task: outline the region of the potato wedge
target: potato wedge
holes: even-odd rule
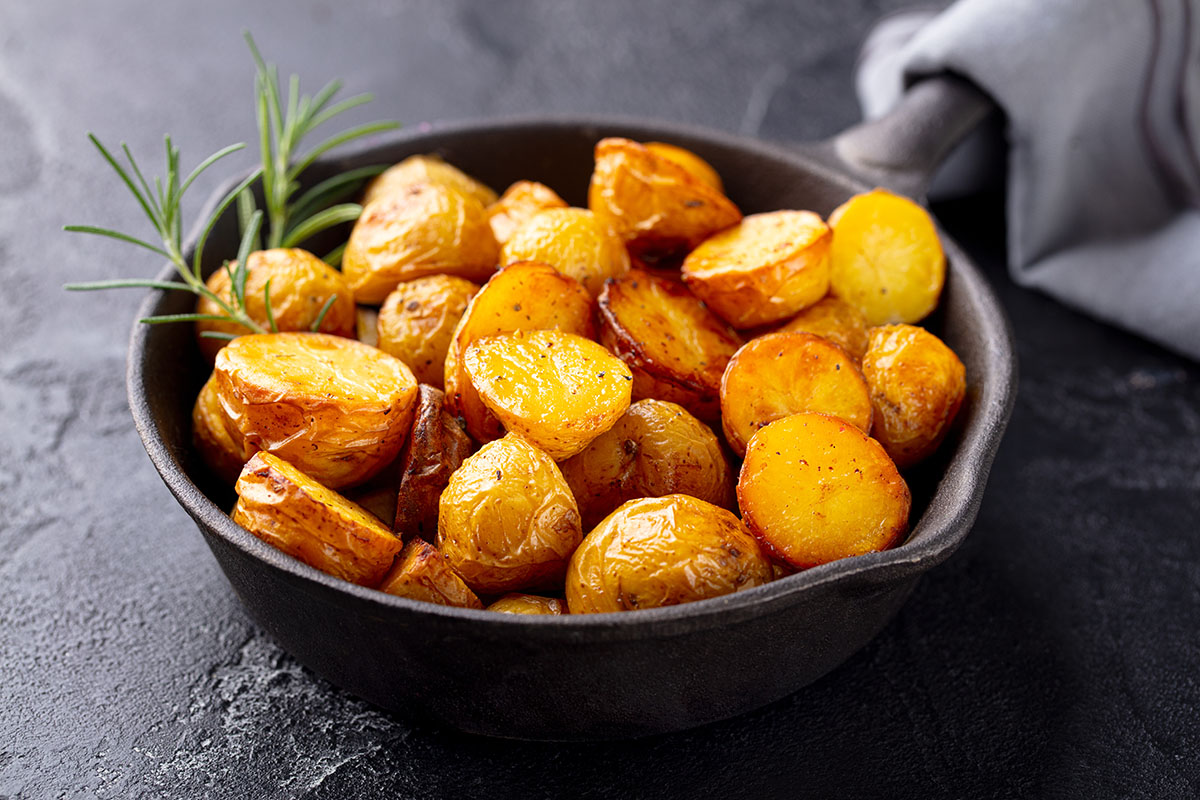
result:
[[[570,614],[624,611],[660,607],[720,596],[769,582],[773,576],[770,561],[761,546],[734,514],[697,498],[679,494],[658,498],[646,498],[627,502],[589,533],[571,559],[566,578],[566,600]]]
[[[473,341],[481,337],[519,330],[557,329],[589,338],[594,338],[591,298],[582,285],[548,265],[531,262],[511,265],[496,274],[472,300],[454,332],[445,362],[444,383],[449,409],[462,419],[469,433],[477,441],[483,443],[502,437],[505,429],[480,398],[462,362],[462,355]]]
[[[465,279],[449,275],[437,274],[402,282],[385,300],[378,317],[378,347],[405,362],[413,372],[418,381],[439,388],[443,387],[445,358],[455,329],[471,299],[480,289],[479,285]]]
[[[231,486],[235,483],[245,463],[253,453],[253,448],[248,448],[242,437],[234,438],[223,410],[220,405],[215,376],[210,376],[199,393],[193,407],[192,421],[193,425],[193,441],[206,465],[221,481]]]
[[[499,199],[487,209],[489,221],[495,238],[501,246],[505,244],[515,229],[535,214],[543,210],[568,207],[567,203],[549,187],[537,182],[529,181],[519,181],[512,184]]]
[[[960,408],[965,396],[965,368],[955,353],[936,336],[921,328],[909,325],[893,325],[871,329],[870,344],[863,360],[863,372],[868,384],[875,413],[872,433],[896,463],[903,468],[919,462],[933,453],[944,438]]]
[[[525,261],[535,261],[548,264],[581,282],[594,298],[600,294],[606,279],[620,277],[630,270],[630,260],[622,239],[606,224],[602,222],[589,210],[576,208],[547,209],[533,215],[513,231],[501,249],[500,262],[504,265]]]
[[[562,615],[566,613],[564,600],[520,593],[510,593],[493,602],[486,610],[503,613],[534,615]]]
[[[218,352],[215,371],[219,401],[235,438],[242,435],[249,444],[287,460],[309,476],[333,489],[363,482],[392,461],[399,452],[407,435],[417,397],[417,384],[406,364],[356,340],[315,333],[278,333],[241,336]]]
[[[561,473],[551,457],[515,434],[511,434],[485,445],[454,473],[440,499],[437,546],[454,569],[476,593],[491,594],[557,585],[562,579],[569,558],[583,537],[577,506]]]
[[[845,420],[821,414],[803,413],[781,419],[758,431],[749,443],[736,490],[745,524],[775,556],[794,567],[803,569],[838,559],[886,549],[894,545],[906,532],[911,499],[908,487],[881,445]]]
[[[862,312],[871,326],[893,323],[914,323],[924,318],[936,307],[945,279],[945,257],[935,225],[925,209],[908,199],[879,188],[868,193],[855,196],[834,211],[828,218],[833,234],[830,250],[830,280],[833,293]]]
[[[511,332],[477,339],[465,351],[463,364],[482,401],[508,431],[517,433],[558,461],[573,456],[614,425],[630,404],[633,378],[627,366],[594,341],[557,330]]]
[[[865,318],[857,308],[833,296],[827,296],[815,304],[805,309],[774,332],[802,332],[818,335],[840,346],[859,363],[868,347],[868,326]]]
[[[473,197],[482,205],[486,207],[497,201],[496,193],[490,188],[433,154],[411,156],[387,169],[368,184],[361,202],[365,206],[388,195],[399,193],[413,184],[427,183],[447,185]]]
[[[624,277],[607,284],[600,298],[601,342],[630,366],[634,381],[633,399],[655,398],[677,403],[702,420],[713,421],[719,417],[719,391],[721,376],[729,360],[742,343],[738,334],[712,313],[684,285],[638,271],[632,271]]]
[[[722,379],[721,392],[722,427],[729,445],[739,455],[745,455],[747,444],[757,431],[774,421],[800,412],[817,412],[840,417],[869,435],[872,421],[872,405],[867,383],[857,365],[843,349],[823,338],[807,333],[773,333],[753,340],[738,351],[729,362]]]
[[[653,399],[644,399],[633,403],[612,428],[599,436],[577,455],[561,463],[560,468],[579,506],[585,530],[590,530],[624,502],[634,499],[679,494],[690,495],[727,509],[735,508],[733,472],[718,439],[711,429],[677,404]]]
[[[457,420],[446,408],[444,392],[427,385],[421,385],[419,402],[412,426],[400,458],[400,478],[394,514],[394,531],[406,539],[414,535],[431,542],[436,539],[439,503],[441,495],[452,475],[473,452],[473,444]]]
[[[267,452],[258,452],[247,463],[236,484],[238,499],[231,516],[233,520],[261,540],[319,570],[354,583],[370,587],[378,586],[401,548],[401,542],[372,515],[316,481],[289,463]]]
[[[483,605],[478,597],[453,570],[439,551],[432,545],[421,539],[413,539],[406,544],[379,587],[382,592],[405,598],[441,605],[465,608],[482,609]]]
[[[478,281],[484,280],[494,272],[498,261],[499,249],[487,220],[485,208],[476,198],[445,184],[413,184],[398,192],[385,195],[366,206],[352,231],[343,256],[342,271],[359,303],[379,304],[403,281],[431,274],[444,273]]]
[[[682,167],[700,181],[723,193],[723,184],[717,171],[707,162],[694,153],[684,148],[672,144],[660,142],[647,142],[643,145],[653,155],[666,159]]]
[[[828,249],[831,237],[830,228],[813,212],[784,210],[747,216],[739,223],[706,239],[684,259],[682,270],[683,281],[711,310],[737,328],[747,328],[773,323],[793,315],[821,299],[829,289]]]

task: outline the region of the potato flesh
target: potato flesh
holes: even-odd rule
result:
[[[489,605],[486,610],[502,613],[533,615],[562,615],[566,613],[564,601],[559,599],[519,593],[510,593]]]
[[[389,168],[371,181],[364,192],[362,202],[363,206],[389,195],[401,192],[411,185],[426,183],[447,185],[471,196],[486,208],[498,200],[493,190],[435,155],[415,155],[407,158]]]
[[[871,431],[872,407],[868,386],[858,367],[844,350],[821,337],[803,333],[774,333],[754,339],[735,354],[724,372],[721,390],[722,424],[726,439],[737,455],[745,455],[747,444],[758,430],[779,419],[803,412],[816,412],[840,417],[867,434]]]
[[[220,405],[215,376],[210,376],[202,388],[193,407],[192,421],[193,425],[193,441],[209,469],[227,485],[234,485],[246,461],[251,455],[241,437],[235,439],[229,430],[227,419]]]
[[[720,596],[769,582],[773,577],[770,562],[760,545],[733,513],[688,495],[671,495],[660,498],[646,498],[625,503],[588,534],[571,559],[566,581],[566,600],[570,614],[611,612],[660,607]]]
[[[314,480],[290,464],[266,452],[259,452],[247,463],[236,485],[238,500],[232,515],[233,520],[263,541],[317,569],[348,581],[368,587],[377,586],[391,566],[395,555],[401,548],[401,542],[368,512]]]
[[[379,343],[378,328],[379,309],[371,306],[358,306],[356,312],[356,338],[363,343],[377,348]]]
[[[548,264],[582,283],[594,298],[600,294],[607,279],[619,277],[630,271],[630,260],[622,239],[606,224],[602,222],[589,210],[576,208],[547,209],[533,215],[513,231],[501,250],[501,264],[506,265],[523,261],[535,261]]]
[[[444,392],[423,384],[420,388],[420,398],[412,427],[399,460],[400,477],[394,514],[394,530],[407,538],[414,535],[432,543],[436,538],[439,503],[441,495],[453,474],[473,451],[472,442],[446,407]]]
[[[749,443],[736,489],[745,524],[776,557],[797,568],[806,568],[843,558],[886,549],[895,544],[906,533],[911,497],[907,486],[881,445],[848,422],[828,415],[805,413],[781,419],[758,431]]]
[[[429,603],[464,608],[483,609],[482,602],[453,570],[439,551],[432,545],[420,539],[414,539],[406,545],[379,587],[380,591],[397,596]]]
[[[867,350],[869,337],[866,319],[858,309],[835,297],[827,296],[815,304],[805,309],[775,331],[783,333],[810,333],[825,338],[841,347],[859,363]]]
[[[545,210],[559,208],[567,208],[568,204],[553,190],[541,183],[530,181],[518,181],[511,185],[495,204],[490,206],[487,210],[490,225],[497,243],[503,246],[515,230],[536,213]]]
[[[599,344],[575,335],[553,330],[547,331],[519,331],[478,339],[465,352],[464,365],[483,402],[509,431],[515,432],[559,461],[578,453],[595,438],[614,425],[631,403],[632,377],[627,366]]]
[[[405,362],[419,382],[439,388],[443,387],[445,358],[455,329],[471,299],[480,289],[479,285],[465,279],[439,273],[403,282],[388,296],[379,312],[377,327],[377,347]]]

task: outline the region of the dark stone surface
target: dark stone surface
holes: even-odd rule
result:
[[[1020,398],[975,530],[961,551],[921,583],[895,622],[846,665],[807,689],[767,709],[701,730],[627,744],[561,745],[482,740],[412,725],[381,713],[304,672],[247,620],[194,528],[162,487],[130,424],[123,391],[124,347],[138,294],[63,295],[61,282],[152,273],[156,260],[121,246],[59,233],[61,224],[82,221],[140,231],[136,210],[82,136],[88,128],[149,158],[169,129],[191,163],[229,141],[251,138],[250,66],[239,32],[249,26],[269,56],[313,85],[335,75],[379,98],[358,120],[392,115],[408,122],[541,111],[617,111],[699,123],[776,139],[830,135],[856,117],[849,83],[856,45],[870,21],[899,2],[598,3],[336,2],[42,2],[0,4],[0,458],[0,797],[653,797],[673,794],[704,797],[1196,797],[1200,789],[1200,368],[1011,285],[1003,272],[1001,205],[991,197],[938,209],[947,225],[994,278],[1016,328],[1022,371]],[[220,176],[194,189],[197,203]]]

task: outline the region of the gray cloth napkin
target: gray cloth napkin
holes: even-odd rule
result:
[[[1200,358],[1200,4],[1197,0],[961,0],[942,12],[913,11],[884,19],[865,43],[856,83],[867,118],[877,117],[897,101],[906,84],[945,69],[967,77],[992,96],[1007,114],[1008,172],[1007,228],[1011,272],[1018,283],[1041,290],[1070,305],[1145,336],[1194,359]],[[983,164],[957,165],[959,182],[984,175]],[[987,152],[976,143],[974,153]]]

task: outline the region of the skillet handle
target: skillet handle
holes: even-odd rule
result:
[[[896,107],[879,119],[863,122],[834,137],[831,143],[834,155],[842,167],[863,180],[914,198],[923,197],[935,172],[955,147],[997,108],[993,101],[973,84],[958,76],[944,73],[920,80],[909,88]]]

